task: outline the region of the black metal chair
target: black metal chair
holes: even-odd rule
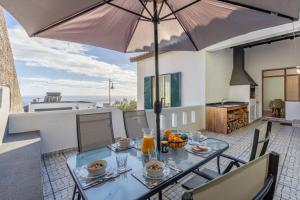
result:
[[[272,200],[274,196],[276,185],[276,181],[278,172],[279,158],[279,154],[272,152],[262,156],[230,172],[211,181],[206,184],[192,190],[185,192],[182,197],[182,200],[203,200],[207,199],[218,200],[228,199],[241,200],[247,199],[258,200]]]
[[[187,189],[192,189],[208,182],[218,177],[227,173],[232,170],[233,167],[239,167],[242,165],[247,163],[247,161],[242,160],[229,155],[223,154],[221,154],[221,155],[217,157],[217,169],[218,171],[216,172],[212,170],[205,168],[201,170],[198,169],[193,172],[198,175],[200,176],[195,176],[189,179],[189,180],[182,184],[183,187]],[[254,134],[251,152],[250,157],[248,162],[253,160],[265,154],[269,143],[270,135],[272,127],[272,122],[268,121],[257,128],[255,129]],[[227,167],[221,172],[220,161],[221,156],[222,157],[231,160]]]
[[[142,137],[142,129],[145,128],[149,128],[149,127],[145,110],[141,110],[137,111],[131,111],[123,112],[124,123],[126,134],[128,138],[134,139],[137,137]]]
[[[112,123],[112,116],[110,111],[105,113],[98,113],[84,114],[80,114],[76,115],[77,131],[78,149],[79,153],[88,151],[107,146],[115,142]],[[77,192],[76,185],[74,188],[73,195],[72,199],[74,200]],[[80,193],[78,193],[78,199],[81,199]]]

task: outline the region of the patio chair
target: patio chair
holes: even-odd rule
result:
[[[272,200],[274,196],[279,162],[279,154],[272,152],[252,161],[243,166],[224,175],[212,181],[193,190],[184,193],[181,200],[212,200],[210,199],[217,200],[229,199],[236,200],[263,200]]]
[[[114,143],[115,141],[113,131],[112,120],[111,111],[106,113],[100,113],[82,114],[76,115],[77,131],[78,149],[79,153],[80,153],[100,148]],[[73,193],[72,200],[74,200],[77,192],[77,189],[75,185]],[[81,199],[80,193],[78,193],[78,198],[76,199]]]
[[[123,112],[124,122],[126,134],[128,138],[134,139],[137,137],[142,137],[143,134],[142,131],[143,128],[149,128],[149,127],[145,110],[141,110],[139,111],[133,111]]]
[[[275,117],[279,117],[283,116],[284,110],[284,101],[283,101],[280,99],[275,99],[270,102],[270,106],[272,110],[272,115]]]
[[[192,189],[197,187],[207,182],[227,173],[232,170],[233,167],[240,167],[242,163],[243,164],[246,164],[247,162],[238,158],[233,157],[229,155],[223,154],[221,154],[221,155],[217,157],[217,169],[218,171],[216,172],[212,170],[205,168],[202,170],[197,169],[193,172],[198,175],[200,176],[195,176],[191,178],[181,185],[185,188],[188,189]],[[268,121],[255,129],[254,134],[251,152],[250,156],[249,161],[251,161],[265,154],[269,143],[269,140],[272,126],[272,122]],[[221,172],[220,161],[221,156],[222,157],[231,160],[230,162],[223,172]]]
[[[109,112],[105,113],[99,113],[85,114],[81,114],[76,116],[77,128],[78,148],[80,153],[83,152],[93,150],[99,148],[104,147],[115,142],[112,124],[112,119],[111,114],[112,113]]]

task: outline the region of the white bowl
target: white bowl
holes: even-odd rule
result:
[[[145,170],[147,174],[147,176],[154,178],[158,178],[163,176],[163,172],[165,168],[165,164],[164,163],[157,160],[153,160],[149,161],[149,162],[145,164]],[[157,169],[153,168],[153,166],[155,166],[159,168]]]
[[[120,148],[125,148],[130,146],[130,139],[128,138],[122,138],[118,140],[118,144]]]
[[[89,173],[89,175],[95,176],[104,174],[106,171],[107,165],[107,161],[103,160],[97,160],[97,161],[90,163],[87,165],[87,169]]]

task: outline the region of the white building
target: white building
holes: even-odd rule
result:
[[[90,109],[94,109],[98,106],[95,105],[97,104],[93,102],[77,101],[63,101],[59,102],[40,102],[30,103],[28,107],[28,112],[40,112],[49,111],[68,110],[73,110]]]
[[[81,101],[61,101],[62,97],[60,93],[58,92],[47,92],[46,96],[44,97],[44,101],[40,102],[39,100],[35,99],[33,99],[33,101],[29,103],[28,108],[28,112],[41,112],[50,111],[69,110],[75,110],[90,109],[94,109],[97,107],[95,102]]]
[[[296,47],[300,50],[300,40],[297,36],[295,40],[288,39],[293,35],[293,30],[297,33],[300,24],[289,24],[257,31],[230,39],[214,45],[197,52],[167,52],[161,53],[159,58],[160,74],[170,74],[177,73],[181,74],[181,80],[178,91],[180,93],[179,106],[183,107],[190,106],[199,106],[203,107],[202,112],[203,118],[201,118],[204,129],[205,119],[205,106],[209,103],[221,102],[221,100],[245,102],[249,103],[249,107],[250,121],[266,115],[270,111],[269,102],[275,99],[281,99],[284,103],[282,116],[287,120],[291,120],[300,119],[300,75],[296,70],[296,66],[300,65],[300,57]],[[137,84],[137,90],[138,109],[147,109],[147,104],[149,100],[149,94],[145,89],[149,83],[145,83],[146,79],[154,75],[154,59],[151,54],[144,54],[130,59],[134,62],[137,62]],[[244,50],[244,69],[256,84],[255,89],[253,84],[249,84],[245,83],[232,85],[230,83],[233,74],[238,79],[242,76],[248,76],[241,73],[239,69],[233,73],[234,61],[233,62],[233,47],[242,47]],[[281,69],[281,70],[265,72],[266,78],[262,78],[264,70],[270,70],[272,69]],[[167,85],[168,81],[161,85]],[[173,86],[166,86],[173,89]]]

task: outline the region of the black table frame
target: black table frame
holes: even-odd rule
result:
[[[206,158],[202,161],[200,162],[196,165],[184,171],[177,174],[171,178],[165,181],[149,191],[142,196],[138,198],[138,200],[142,200],[147,199],[151,197],[156,194],[160,194],[158,195],[161,196],[161,191],[167,187],[175,183],[180,179],[197,169],[203,165],[207,163],[213,159],[219,156],[229,148],[229,144],[225,141],[214,138],[212,139],[217,140],[227,143],[227,144],[226,148],[221,149],[211,154]],[[73,169],[72,171],[67,163],[67,165],[68,169],[72,177],[75,182],[75,184],[79,191],[81,198],[85,199],[83,200],[88,200],[83,189],[82,188],[76,176],[73,171]],[[161,198],[162,197],[158,198],[161,199]]]

